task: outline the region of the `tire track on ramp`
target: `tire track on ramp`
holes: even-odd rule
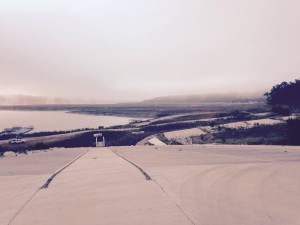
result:
[[[144,175],[146,180],[152,180],[150,176],[140,167],[136,164],[124,157],[119,154],[115,151],[110,148],[107,148],[110,150],[114,153],[119,157],[123,159],[131,164],[135,167]]]

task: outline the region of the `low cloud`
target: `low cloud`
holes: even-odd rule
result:
[[[0,95],[0,105],[34,105],[55,104],[103,104],[114,103],[118,103],[117,101],[107,100],[100,100],[94,99],[86,100],[88,99],[71,98],[51,97],[41,96],[21,95]]]

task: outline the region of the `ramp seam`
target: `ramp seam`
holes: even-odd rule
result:
[[[187,215],[187,214],[182,208],[179,204],[177,204],[175,200],[172,199],[168,194],[157,181],[153,179],[154,183],[167,195],[169,199],[171,199],[172,202],[173,200],[173,202],[186,217],[193,225],[197,224]]]
[[[153,179],[140,167],[131,161],[124,157],[120,155],[115,151],[109,148],[107,149],[109,149],[119,157],[125,160],[134,166],[138,169],[139,169],[141,173],[145,176],[146,180],[150,180],[154,181],[154,182],[167,196],[178,208],[183,214],[191,223],[191,224],[195,225],[195,223],[187,214],[181,207],[181,206],[174,201],[160,185]]]

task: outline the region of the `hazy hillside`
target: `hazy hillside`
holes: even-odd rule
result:
[[[228,103],[232,103],[236,102],[237,103],[250,102],[255,101],[255,102],[259,101],[260,102],[265,101],[265,97],[263,96],[263,92],[256,92],[254,93],[247,93],[239,94],[235,93],[221,94],[214,94],[198,95],[194,95],[172,96],[167,96],[154,98],[143,101],[143,104],[193,104],[214,103],[221,102]]]

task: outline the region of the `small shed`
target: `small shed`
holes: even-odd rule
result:
[[[94,134],[95,139],[96,137],[95,147],[105,147],[105,137],[101,134],[103,133],[97,133],[99,134]],[[102,137],[102,141],[98,141],[100,140],[97,138]]]

